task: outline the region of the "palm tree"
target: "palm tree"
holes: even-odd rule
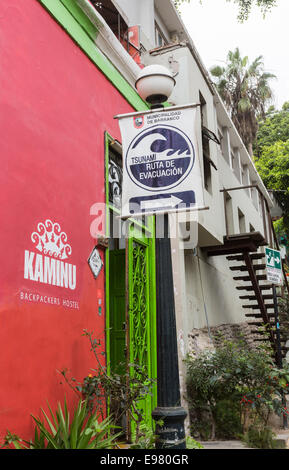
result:
[[[270,103],[273,96],[272,91],[269,85],[269,80],[276,77],[275,75],[264,72],[263,57],[259,56],[250,64],[247,56],[242,58],[238,47],[234,51],[229,51],[225,67],[218,66],[214,66],[210,71],[218,91],[242,139],[250,154],[253,155],[253,144],[256,138],[258,127],[258,119],[265,116],[266,105]]]

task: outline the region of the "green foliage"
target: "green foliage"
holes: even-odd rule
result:
[[[131,449],[154,449],[157,438],[157,436],[152,428],[148,426],[145,422],[142,422],[139,427],[139,432],[137,440],[134,441],[130,446]],[[164,423],[160,421],[157,424],[160,426]]]
[[[266,114],[265,118],[259,122],[259,127],[256,142],[254,148],[254,155],[258,158],[262,155],[262,151],[265,147],[269,147],[273,145],[278,142],[285,142],[289,140],[289,102],[285,102],[280,112],[271,107]]]
[[[66,381],[74,391],[87,401],[89,411],[101,414],[108,404],[109,413],[115,425],[120,426],[125,415],[130,421],[135,423],[135,440],[137,442],[142,432],[140,428],[143,422],[143,415],[142,411],[138,406],[139,402],[148,396],[152,394],[152,387],[155,381],[147,377],[146,371],[137,364],[125,364],[121,367],[125,372],[120,374],[112,370],[108,370],[107,366],[104,366],[101,360],[101,341],[93,337],[93,333],[84,329],[84,334],[89,340],[92,351],[96,360],[97,367],[91,370],[92,373],[85,377],[82,382],[77,382],[75,378],[68,378],[68,370],[62,370],[61,372]]]
[[[117,435],[111,436],[110,432],[113,426],[109,418],[100,421],[96,414],[88,414],[87,402],[80,400],[76,408],[74,409],[72,419],[68,410],[67,404],[65,399],[63,410],[59,402],[55,414],[49,405],[50,418],[43,409],[41,410],[44,417],[44,421],[36,417],[32,416],[35,423],[35,428],[34,439],[29,442],[18,437],[8,432],[5,440],[7,446],[12,446],[16,449],[105,449],[112,448]]]
[[[264,15],[274,6],[276,6],[277,2],[276,0],[225,0],[229,2],[232,1],[237,4],[238,4],[239,8],[238,20],[242,22],[248,19],[250,13],[253,6],[256,5],[260,8]],[[174,0],[174,2],[177,8],[180,7],[181,4],[185,3],[189,3],[192,1],[190,0]],[[198,0],[201,2],[202,4],[202,0]]]
[[[286,413],[282,403],[283,392],[287,391],[289,379],[289,371],[287,366],[281,370],[277,368],[264,348],[250,351],[242,341],[235,343],[225,341],[213,351],[205,351],[195,358],[187,358],[187,384],[188,398],[191,410],[191,417],[194,425],[194,418],[199,421],[198,428],[200,432],[200,421],[211,422],[212,437],[216,433],[222,437],[231,429],[233,438],[240,430],[240,426],[244,429],[247,414],[250,413],[251,419],[260,420],[265,426],[272,411],[278,414]],[[226,422],[230,423],[226,430]]]
[[[190,436],[189,436],[187,437],[186,438],[186,445],[187,449],[202,449],[204,448],[202,444],[198,442]]]
[[[250,426],[247,432],[242,436],[242,440],[250,447],[262,449],[274,449],[274,438],[275,436],[271,429],[267,427]]]
[[[153,430],[144,423],[142,423],[140,427],[140,432],[138,441],[130,445],[130,449],[154,449],[157,440],[157,436]],[[202,449],[203,447],[202,445],[190,436],[186,436],[186,445],[187,449]],[[159,427],[163,425],[163,421],[159,421],[156,423]]]
[[[239,436],[242,432],[242,426],[240,418],[240,406],[239,402],[228,399],[216,401],[215,411],[214,411],[216,426],[216,434],[219,438],[224,439],[228,439]]]
[[[283,226],[288,238],[289,234],[289,139],[285,141],[279,141],[269,146],[262,147],[262,152],[255,161],[256,167],[267,188],[277,191],[274,194],[283,211]]]
[[[193,436],[199,439],[206,441],[210,440],[210,438],[214,439],[215,437],[214,423],[212,415],[208,413],[208,407],[203,407],[199,404],[196,406],[191,405],[190,414],[190,425],[191,423],[190,432],[191,436]]]
[[[279,141],[270,146],[263,147],[262,155],[256,161],[256,166],[268,188],[272,189],[281,190],[285,190],[285,191],[289,189],[289,175],[288,171],[289,167],[289,140],[285,141],[286,142]]]
[[[270,11],[273,6],[276,6],[277,2],[276,0],[233,0],[233,1],[239,5],[239,13],[238,18],[241,22],[247,20],[253,6],[256,5],[260,8],[264,15],[269,11]]]
[[[282,326],[282,334],[287,337],[289,337],[289,295],[286,289],[282,297],[280,296],[278,299],[278,303],[279,317],[280,323]]]
[[[282,238],[285,232],[285,229],[283,217],[280,218],[280,219],[273,221],[274,229],[277,237],[281,243],[279,244],[287,244],[288,242],[286,238],[286,240]]]
[[[259,128],[256,141],[254,146],[255,164],[258,171],[265,184],[268,189],[274,190],[274,195],[283,212],[283,217],[278,221],[274,222],[275,229],[280,242],[283,238],[288,239],[289,233],[289,134],[289,102],[285,102],[281,111],[277,111],[273,108],[270,108],[267,113],[265,119],[259,122]]]

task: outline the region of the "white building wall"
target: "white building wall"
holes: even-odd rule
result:
[[[173,71],[176,81],[176,86],[169,100],[172,105],[179,105],[191,103],[200,103],[201,98],[206,103],[204,111],[204,125],[221,139],[221,146],[210,140],[210,158],[214,164],[210,166],[210,183],[205,190],[205,176],[203,172],[204,197],[206,209],[198,213],[198,235],[197,250],[192,250],[193,246],[179,247],[179,240],[172,241],[172,255],[175,268],[174,275],[176,298],[176,309],[180,329],[184,332],[184,340],[186,344],[188,334],[192,328],[199,328],[210,325],[215,326],[222,323],[236,323],[245,321],[244,311],[236,289],[236,283],[233,279],[234,273],[230,270],[226,257],[208,257],[201,248],[223,244],[227,229],[226,225],[224,195],[223,190],[257,183],[263,192],[265,189],[248,154],[217,93],[212,85],[190,38],[186,42],[169,44],[167,50],[152,51],[155,47],[155,21],[159,26],[168,41],[178,33],[177,37],[186,33],[173,9],[171,1],[149,0],[113,0],[130,26],[140,25],[141,38],[145,38],[145,50],[142,55],[142,61],[145,66],[154,63],[165,65]],[[248,232],[253,229],[264,235],[264,230],[258,195],[255,189],[229,191],[230,201],[227,205],[227,224],[230,234],[236,234],[242,231]],[[203,155],[201,125],[198,134],[198,151]],[[179,220],[189,220],[186,214]],[[196,215],[192,214],[191,220],[195,220]],[[245,215],[241,220],[239,214]]]
[[[226,228],[224,193],[220,190],[240,187],[256,183],[265,194],[265,189],[247,152],[225,110],[207,82],[203,72],[187,46],[177,46],[159,55],[145,54],[144,64],[161,63],[169,68],[171,59],[178,64],[175,89],[169,100],[172,105],[176,105],[200,102],[200,94],[206,102],[206,127],[218,136],[219,127],[222,133],[222,146],[210,141],[210,157],[217,169],[211,166],[211,190],[204,189],[205,206],[210,209],[198,212],[198,245],[196,250],[188,249],[178,250],[176,241],[172,242],[173,248],[172,252],[173,264],[178,267],[174,272],[177,324],[182,337],[181,356],[188,351],[190,331],[195,328],[211,327],[223,324],[242,323],[246,321],[245,310],[241,307],[245,302],[239,299],[240,294],[236,288],[240,282],[234,280],[235,272],[230,270],[226,256],[216,257],[208,257],[202,247],[223,244]],[[257,199],[259,194],[254,189],[228,191],[231,201],[227,211],[229,231],[230,235],[253,230],[264,235],[263,218]],[[202,154],[201,127],[198,136],[199,150]],[[240,229],[239,212],[245,215]]]
[[[208,257],[202,248],[222,244],[228,227],[230,235],[242,232],[248,232],[253,229],[264,235],[264,229],[258,193],[253,189],[229,191],[230,201],[226,206],[228,222],[226,227],[224,196],[223,189],[233,188],[257,183],[262,191],[266,191],[244,146],[205,70],[192,41],[188,36],[170,1],[150,0],[113,0],[127,17],[129,26],[140,25],[141,38],[145,37],[145,50],[142,54],[142,64],[149,65],[156,62],[170,68],[176,79],[176,86],[169,100],[172,105],[179,105],[191,103],[200,103],[200,95],[206,104],[204,115],[205,119],[204,125],[221,138],[221,146],[211,141],[209,145],[211,159],[214,165],[210,167],[210,183],[204,191],[204,197],[206,209],[198,213],[198,236],[197,249],[193,251],[193,246],[180,246],[179,240],[172,240],[172,251],[176,300],[177,323],[180,331],[184,333],[184,341],[187,346],[188,334],[192,328],[199,328],[210,325],[214,326],[224,323],[238,323],[246,320],[236,288],[236,281],[233,280],[234,274],[230,269],[226,257]],[[159,26],[169,43],[167,49],[162,48],[155,52],[155,21]],[[203,155],[201,125],[198,134],[198,151]],[[187,214],[179,220],[189,220]],[[197,214],[192,214],[191,220],[195,220]],[[205,188],[205,176],[203,170],[203,184]],[[181,43],[171,41],[181,38]],[[239,214],[245,215],[240,220]]]

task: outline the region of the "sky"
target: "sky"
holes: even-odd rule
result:
[[[289,0],[278,0],[278,6],[273,8],[264,18],[262,12],[257,7],[253,8],[248,20],[243,23],[237,22],[238,6],[232,2],[227,3],[226,0],[202,0],[202,5],[199,0],[191,0],[190,4],[184,3],[180,10],[182,19],[188,32],[192,39],[204,64],[208,70],[215,65],[225,65],[227,52],[239,47],[242,56],[248,56],[251,63],[258,56],[263,55],[264,70],[274,74],[277,78],[270,82],[274,95],[274,105],[279,110],[285,101],[289,101]]]

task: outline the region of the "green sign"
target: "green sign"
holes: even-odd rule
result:
[[[280,251],[274,250],[270,248],[266,248],[265,250],[266,258],[266,262],[267,280],[273,283],[274,284],[282,284],[283,281],[282,276],[282,264],[281,255]]]

